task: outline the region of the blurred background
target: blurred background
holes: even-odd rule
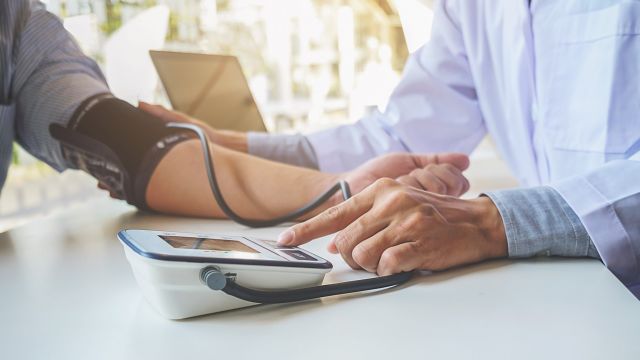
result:
[[[169,105],[167,96],[159,81],[148,54],[150,49],[227,54],[237,56],[248,79],[250,88],[270,131],[279,132],[308,132],[343,123],[352,122],[374,110],[384,110],[388,96],[399,79],[404,64],[410,53],[429,41],[433,16],[431,0],[44,0],[47,9],[61,18],[67,30],[75,36],[82,49],[99,63],[113,92],[118,96],[134,104],[139,100]],[[71,170],[59,175],[15,146],[14,162],[0,200],[0,231],[37,216],[67,205],[107,194],[96,189],[95,181],[82,173]],[[471,196],[487,189],[515,186],[515,181],[493,150],[490,140],[486,140],[472,156],[472,167],[468,172],[472,185]]]

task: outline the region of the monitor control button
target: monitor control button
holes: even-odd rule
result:
[[[280,250],[284,253],[296,259],[296,260],[311,261],[316,261],[318,260],[309,255],[299,250]]]

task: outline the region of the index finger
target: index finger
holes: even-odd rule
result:
[[[278,243],[282,245],[295,246],[306,243],[316,238],[330,234],[342,230],[369,210],[373,204],[375,192],[371,191],[370,187],[344,202],[326,210],[312,218],[293,226],[279,235]]]

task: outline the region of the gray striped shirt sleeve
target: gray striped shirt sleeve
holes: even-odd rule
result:
[[[72,36],[66,31],[58,18],[45,10],[43,5],[39,3],[30,4],[28,0],[3,0],[2,9],[3,16],[28,13],[28,17],[15,16],[8,19],[11,24],[0,29],[0,35],[3,39],[0,48],[0,82],[4,87],[0,96],[2,101],[15,107],[14,120],[16,140],[30,153],[58,170],[63,170],[65,166],[59,144],[49,135],[49,125],[53,123],[66,124],[79,104],[88,97],[100,93],[109,92],[106,82],[97,64],[82,53]]]
[[[19,42],[15,35],[21,33],[28,19],[30,13],[30,9],[28,1],[14,0],[3,0],[0,4],[0,105],[9,105],[12,97],[12,75],[15,70]]]

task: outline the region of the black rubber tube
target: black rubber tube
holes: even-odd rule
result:
[[[272,304],[296,302],[330,296],[357,292],[385,288],[398,286],[413,278],[414,272],[404,272],[401,273],[367,279],[350,281],[339,283],[298,289],[278,291],[265,291],[248,288],[238,285],[233,279],[228,279],[222,291],[227,294],[246,301],[265,304]]]

